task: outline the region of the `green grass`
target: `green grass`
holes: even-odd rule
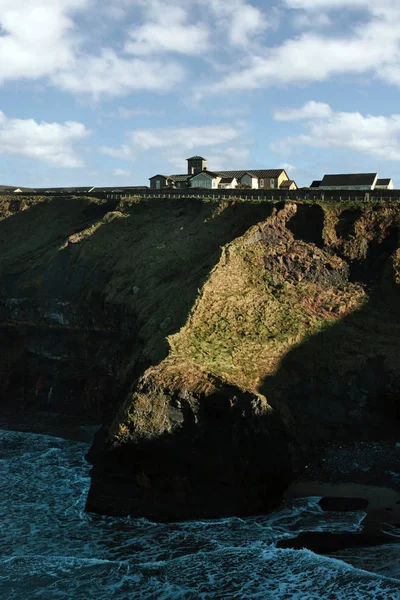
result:
[[[259,391],[262,380],[276,372],[285,356],[293,349],[321,334],[331,335],[341,321],[365,306],[368,293],[357,283],[336,284],[308,278],[308,273],[321,274],[328,263],[332,272],[340,271],[342,262],[363,256],[366,242],[384,238],[389,228],[400,221],[400,206],[383,203],[317,202],[324,210],[324,250],[294,237],[277,213],[290,207],[290,203],[242,200],[186,199],[125,199],[110,213],[94,216],[93,207],[104,206],[104,201],[84,198],[66,199],[21,200],[20,210],[10,210],[10,203],[0,205],[0,271],[5,281],[17,281],[3,286],[3,293],[19,295],[58,294],[58,301],[74,301],[79,306],[95,306],[102,314],[101,327],[113,327],[113,310],[117,311],[118,326],[124,323],[131,336],[134,330],[142,364],[156,365],[168,357],[157,377],[159,382],[174,373],[170,386],[177,386],[184,382],[193,388],[209,376],[252,391]],[[350,208],[362,211],[349,240],[338,239],[335,229],[341,213]],[[50,286],[56,275],[65,279],[65,287]],[[264,241],[254,241],[254,235],[264,231]],[[137,360],[136,351],[132,353],[132,363]],[[300,201],[306,206],[316,202]]]

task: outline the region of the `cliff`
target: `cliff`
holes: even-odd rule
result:
[[[90,453],[93,468],[88,510],[165,519],[204,517],[262,512],[276,505],[289,482],[331,441],[395,439],[399,413],[399,302],[400,254],[398,237],[400,206],[382,204],[328,204],[248,202],[209,202],[198,199],[107,202],[90,199],[5,199],[0,206],[0,320],[1,342],[0,386],[3,405],[84,415],[105,424]]]

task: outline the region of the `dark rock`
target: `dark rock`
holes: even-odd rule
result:
[[[233,388],[222,388],[208,396],[167,397],[145,382],[140,388],[140,406],[130,408],[130,414],[135,421],[131,436],[118,446],[110,446],[100,457],[94,452],[90,457],[93,462],[92,479],[86,510],[103,514],[143,517],[156,521],[183,520],[264,513],[278,506],[283,492],[291,477],[291,470],[288,439],[278,418],[261,399]],[[157,425],[164,429],[157,432],[154,422],[153,437],[145,436],[153,414],[157,419]],[[141,420],[142,410],[147,415],[145,420]],[[98,450],[103,451],[100,443]]]
[[[285,539],[278,542],[277,547],[281,548],[300,549],[308,549],[318,554],[326,554],[350,548],[365,547],[371,547],[388,544],[400,543],[400,539],[394,538],[379,532],[367,534],[340,533],[322,532],[303,532],[295,538]]]
[[[365,510],[368,506],[369,503],[368,500],[361,498],[332,497],[324,497],[318,502],[324,512],[325,511],[348,512],[361,510]]]

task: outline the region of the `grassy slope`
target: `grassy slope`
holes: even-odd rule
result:
[[[69,200],[37,199],[19,199],[19,208],[14,198],[9,201],[2,199],[0,224],[1,274],[19,275],[15,290],[21,294],[32,292],[48,277],[54,279],[54,268],[61,256],[65,257],[62,275],[67,281],[67,293],[78,302],[100,302],[121,307],[136,318],[145,363],[157,364],[168,355],[168,361],[152,372],[156,382],[174,388],[206,389],[214,377],[251,391],[261,391],[263,379],[274,374],[287,353],[320,331],[333,330],[329,335],[342,335],[335,325],[343,320],[345,334],[359,352],[356,315],[350,321],[345,317],[358,308],[362,311],[369,298],[368,284],[355,280],[348,282],[344,274],[350,261],[366,261],[371,245],[383,242],[391,228],[400,226],[400,208],[396,205],[324,204],[319,207],[323,220],[323,249],[303,241],[301,231],[292,235],[289,225],[296,212],[273,216],[281,207],[272,203],[260,202],[181,200],[127,200],[109,212],[95,212],[104,202],[82,198]],[[385,267],[389,295],[395,296],[391,283],[400,271],[398,253],[394,257],[392,272]],[[371,307],[368,318],[384,329],[381,319],[382,312]],[[396,327],[389,318],[387,336]]]
[[[342,259],[296,239],[285,227],[286,217],[271,219],[264,229],[265,242],[251,241],[259,227],[236,240],[227,247],[220,262],[205,285],[187,324],[179,333],[170,338],[173,356],[192,359],[205,367],[213,374],[228,380],[241,388],[257,392],[264,377],[271,375],[276,371],[283,356],[293,347],[319,331],[334,324],[349,312],[362,305],[366,298],[365,292],[360,285],[347,282],[342,275],[346,265]],[[338,273],[337,280],[332,274]]]
[[[0,272],[5,280],[15,279],[11,287],[3,285],[3,294],[16,296],[45,294],[80,303],[94,303],[120,307],[136,318],[144,356],[148,362],[156,363],[168,353],[166,335],[177,331],[185,323],[199,290],[221,256],[221,247],[270,214],[272,209],[271,204],[230,202],[223,204],[198,200],[183,200],[125,201],[107,212],[105,202],[87,198],[64,199],[41,198],[16,200],[3,198],[0,213],[3,219],[0,223]]]
[[[384,355],[389,370],[396,374],[400,325],[399,317],[393,307],[397,300],[395,280],[399,278],[398,253],[384,247],[390,232],[400,226],[400,210],[399,206],[354,204],[350,205],[325,204],[318,207],[322,215],[321,248],[300,238],[314,237],[315,231],[304,231],[304,223],[297,229],[291,225],[296,219],[296,208],[274,206],[273,215],[225,245],[220,259],[199,292],[186,324],[176,333],[168,337],[170,348],[168,360],[146,372],[146,386],[151,380],[150,389],[165,388],[163,393],[172,394],[179,390],[213,392],[216,381],[228,382],[246,390],[271,397],[271,384],[284,388],[299,384],[312,373],[332,370],[333,376],[359,369],[361,363],[371,357]],[[135,407],[138,401],[145,405],[145,399],[134,394],[117,417],[113,430],[118,440],[127,436],[135,420]],[[372,282],[367,279],[376,262],[370,251],[374,248],[388,254],[382,264],[378,262],[379,280]],[[371,287],[377,285],[384,297],[377,301]],[[358,263],[363,267],[355,275],[351,268]],[[284,358],[291,355],[292,366]],[[308,229],[316,226],[311,219]]]

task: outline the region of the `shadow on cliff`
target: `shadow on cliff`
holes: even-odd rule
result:
[[[398,245],[398,231],[392,228],[383,240],[370,243],[363,261],[350,263],[343,273],[343,281],[334,285],[345,285],[348,280],[361,282],[368,291],[368,300],[362,308],[327,325],[323,331],[305,340],[284,357],[276,373],[263,381],[260,390],[274,410],[268,413],[260,409],[255,397],[228,386],[206,397],[194,398],[199,408],[195,415],[184,392],[167,399],[167,414],[158,411],[158,389],[141,389],[136,413],[149,425],[137,439],[134,426],[129,436],[111,446],[105,430],[100,434],[90,453],[93,462],[92,481],[86,510],[109,514],[128,514],[162,520],[249,514],[265,512],[276,506],[289,482],[300,473],[309,460],[316,457],[323,446],[332,441],[397,440],[400,414],[400,292],[391,258]],[[324,247],[321,231],[309,232],[310,222],[312,228],[322,223],[320,207],[312,207],[312,220],[306,220],[311,211],[303,210],[288,226],[295,237]],[[169,432],[160,434],[147,420],[152,411],[164,422],[170,423]],[[332,281],[323,278],[312,282],[332,287]]]
[[[58,253],[61,245],[72,235],[90,226],[109,211],[115,209],[116,201],[108,201],[101,204],[96,203],[87,198],[70,198],[49,198],[35,204],[24,207],[23,201],[13,200],[9,206],[20,209],[0,221],[0,279],[2,296],[13,295],[18,297],[19,287],[23,289],[25,295],[36,295],[41,291],[38,279],[50,260]],[[32,281],[31,287],[28,281]]]
[[[242,235],[252,226],[270,216],[275,205],[269,203],[250,203],[230,202],[225,205],[193,199],[156,199],[126,205],[114,213],[89,235],[55,252],[45,266],[41,292],[48,297],[57,296],[67,300],[89,305],[94,312],[99,306],[104,312],[109,307],[118,307],[127,316],[122,321],[124,330],[134,329],[136,338],[142,347],[146,365],[154,364],[165,358],[169,350],[167,336],[178,331],[185,324],[199,291],[220,258],[221,247]]]
[[[98,422],[106,412],[110,413],[111,388],[116,385],[111,375],[110,360],[102,351],[105,347],[117,354],[121,344],[113,339],[112,327],[103,328],[96,321],[96,310],[82,304],[78,310],[67,306],[72,294],[65,293],[66,265],[62,248],[70,236],[92,226],[117,206],[115,201],[98,202],[85,198],[67,198],[28,199],[10,199],[7,206],[2,201],[2,210],[7,208],[13,213],[0,221],[0,345],[2,357],[0,361],[0,389],[3,409],[59,412]],[[109,322],[115,322],[115,316],[110,315]]]
[[[301,469],[305,461],[328,442],[397,439],[400,416],[400,286],[396,284],[392,255],[399,246],[399,233],[397,228],[390,228],[382,242],[371,241],[364,259],[350,262],[348,276],[350,281],[362,283],[368,292],[368,301],[359,309],[336,321],[330,323],[319,333],[308,338],[290,351],[282,360],[276,374],[264,379],[259,391],[266,396],[270,405],[280,414],[288,432],[299,449],[294,459],[294,467]]]
[[[167,199],[127,203],[122,206],[115,201],[101,202],[84,198],[50,198],[11,215],[0,222],[0,281],[2,298],[28,298],[28,304],[18,309],[18,319],[7,315],[7,310],[2,311],[3,327],[8,327],[11,317],[18,330],[16,336],[3,335],[2,348],[3,356],[12,356],[13,364],[8,359],[0,363],[4,393],[8,388],[10,398],[20,397],[33,406],[79,411],[79,403],[92,405],[96,420],[106,413],[110,416],[126,392],[125,388],[150,365],[161,361],[168,353],[167,336],[179,330],[185,323],[199,290],[220,258],[221,247],[244,233],[253,225],[267,218],[273,212],[274,204],[229,202],[224,204],[193,199]],[[13,336],[13,353],[9,354],[8,341]],[[114,381],[115,393],[110,395],[111,377]]]
[[[177,419],[181,426],[170,433],[129,442],[110,449],[104,430],[92,448],[89,458],[93,462],[92,479],[86,510],[102,514],[133,515],[163,521],[266,513],[278,505],[287,486],[301,473],[308,462],[319,457],[321,450],[330,442],[388,441],[397,442],[400,414],[400,288],[386,281],[385,290],[375,290],[366,305],[298,346],[287,354],[275,375],[265,379],[260,390],[275,410],[268,414],[258,410],[254,397],[229,386],[199,400],[200,408],[195,418],[186,400],[178,395],[169,402],[169,419]],[[374,267],[370,273],[375,277]]]

